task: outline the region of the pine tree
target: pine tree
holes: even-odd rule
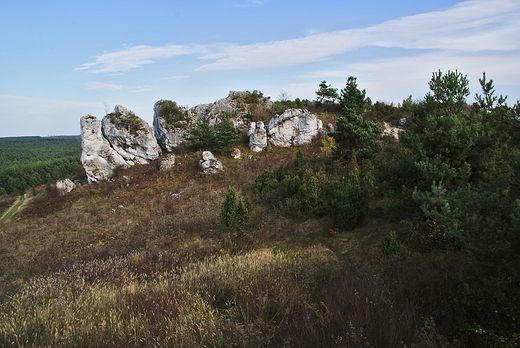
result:
[[[232,151],[239,142],[240,140],[240,136],[238,132],[230,118],[230,115],[222,114],[221,122],[217,125],[216,129],[215,146],[215,150],[221,152]]]

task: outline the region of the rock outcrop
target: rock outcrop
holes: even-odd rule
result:
[[[174,167],[176,158],[174,154],[168,154],[165,158],[161,160],[160,165],[160,171],[162,172],[166,172],[170,170]]]
[[[259,152],[263,150],[267,145],[267,132],[263,122],[259,121],[260,122],[250,122],[249,129],[247,134],[249,138],[249,148],[255,152]]]
[[[238,129],[245,128],[247,124],[247,116],[252,114],[254,110],[262,108],[266,110],[270,109],[272,107],[272,103],[269,98],[263,97],[262,93],[256,91],[250,92],[244,92],[230,91],[228,97],[209,104],[201,104],[190,109],[188,113],[190,117],[197,119],[214,126],[220,122],[220,118],[223,113],[227,113],[231,116],[231,120]]]
[[[183,136],[191,126],[195,124],[195,119],[189,116],[188,112],[185,108],[177,106],[175,102],[167,100],[160,100],[154,104],[153,126],[154,134],[162,150],[166,152],[171,152],[176,147],[185,141],[184,140]]]
[[[70,179],[66,178],[67,179],[59,180],[56,183],[56,189],[59,196],[60,194],[60,196],[72,191],[76,186]]]
[[[107,179],[112,176],[114,169],[118,167],[126,167],[130,165],[110,145],[110,144],[103,136],[101,130],[101,123],[97,118],[91,115],[88,115],[81,118],[80,122],[81,128],[81,134],[82,148],[81,161],[85,170],[89,182]]]
[[[398,127],[394,127],[389,123],[385,121],[383,121],[384,130],[383,131],[383,135],[391,135],[397,139],[399,139],[399,136],[403,129]]]
[[[163,151],[170,152],[185,141],[183,137],[189,128],[195,126],[197,120],[199,120],[214,127],[220,122],[224,114],[228,116],[238,130],[247,127],[248,119],[256,110],[262,110],[265,112],[272,107],[272,102],[261,93],[255,91],[251,92],[241,92],[231,91],[228,96],[213,103],[198,105],[189,109],[178,106],[175,102],[167,100],[160,100],[154,106],[154,117],[153,124],[154,134]]]
[[[102,121],[102,129],[103,135],[109,142],[114,150],[126,160],[128,164],[145,164],[159,157],[161,150],[153,133],[153,129],[149,126],[147,122],[138,117],[132,112],[120,105],[116,105],[113,113],[107,114]]]
[[[223,171],[223,167],[221,162],[217,160],[213,154],[209,151],[204,151],[202,155],[203,158],[199,161],[199,169],[204,173],[206,173],[213,174],[219,171]]]
[[[282,115],[276,116],[270,119],[266,127],[268,142],[274,146],[279,146],[284,147],[304,145],[314,140],[320,135],[325,134],[325,132],[322,127],[322,121],[306,110],[298,109],[287,109]]]

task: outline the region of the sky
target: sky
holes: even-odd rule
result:
[[[356,77],[359,89],[365,89],[370,100],[398,104],[411,95],[413,100],[421,100],[428,91],[428,82],[434,72],[458,71],[468,76],[471,93],[467,102],[473,102],[476,93],[481,93],[479,82],[483,72],[494,81],[496,93],[506,95],[511,107],[520,97],[520,0],[396,0],[319,0],[212,0],[169,1],[163,0],[73,0],[60,1],[6,0],[0,12],[0,136],[29,136],[76,135],[80,133],[79,119],[88,114],[101,118],[120,103],[152,125],[154,103],[162,99],[172,100],[183,106],[191,107],[227,97],[229,91],[261,91],[275,102],[283,92],[291,98],[316,100],[316,92],[322,80],[341,91],[350,75]]]

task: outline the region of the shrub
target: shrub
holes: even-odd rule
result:
[[[238,199],[237,191],[234,187],[230,187],[226,196],[225,200],[221,203],[220,219],[220,223],[225,226],[229,228],[237,223],[240,225],[244,225],[249,223],[249,221],[252,209],[251,203],[247,199],[246,201]]]
[[[399,254],[403,252],[402,246],[398,241],[396,233],[393,230],[386,235],[378,246],[382,253],[386,255],[397,254]]]
[[[167,128],[177,127],[181,127],[186,120],[187,122],[187,111],[183,111],[174,101],[166,100],[162,100],[158,102],[160,106],[159,111],[159,115],[165,120]]]

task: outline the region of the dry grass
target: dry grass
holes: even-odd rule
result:
[[[421,293],[415,282],[407,282],[405,277],[414,275],[401,271],[401,264],[385,269],[376,245],[392,226],[371,220],[350,234],[330,234],[330,218],[310,219],[291,207],[271,206],[254,190],[254,179],[265,169],[278,167],[294,160],[296,149],[288,148],[254,153],[242,148],[242,160],[233,160],[225,154],[218,156],[225,168],[224,174],[201,175],[196,166],[201,153],[179,153],[173,170],[165,174],[158,173],[157,165],[139,166],[119,172],[114,181],[80,187],[65,196],[55,197],[40,196],[7,224],[2,225],[0,244],[0,346],[43,346],[88,347],[106,346],[239,347],[403,347],[413,342],[421,342],[435,346],[434,330],[424,324],[416,296]],[[251,200],[254,206],[250,225],[232,229],[222,227],[218,219],[221,203],[231,185]],[[331,150],[318,142],[302,149],[307,158],[325,156]],[[130,177],[128,185],[122,176]]]

